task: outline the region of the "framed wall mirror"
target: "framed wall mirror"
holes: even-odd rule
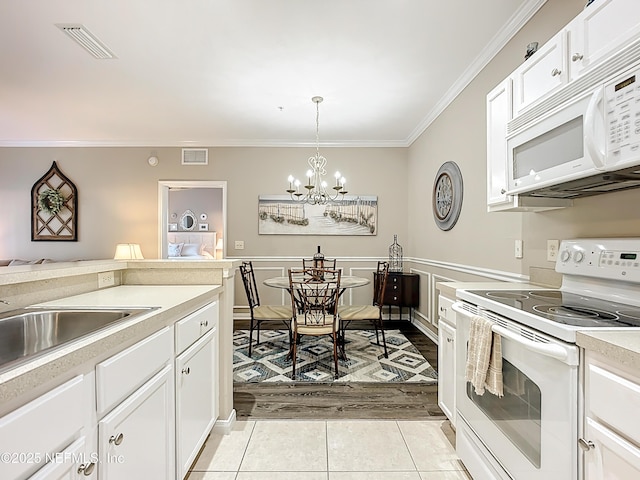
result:
[[[180,226],[181,230],[191,231],[195,229],[196,223],[196,217],[194,213],[190,210],[186,210],[180,218]]]

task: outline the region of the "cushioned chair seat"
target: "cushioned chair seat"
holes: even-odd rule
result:
[[[370,305],[356,305],[352,306],[339,307],[339,316],[342,321],[359,320],[366,320],[378,317],[380,308],[378,306]]]
[[[266,319],[267,320],[288,320],[292,318],[292,311],[290,306],[266,305],[261,305],[254,308],[254,318],[258,320]]]
[[[302,335],[323,335],[332,334],[338,331],[339,327],[338,328],[339,323],[333,321],[333,316],[327,316],[325,321],[332,323],[327,323],[323,325],[307,325],[294,319],[292,325],[293,330]]]

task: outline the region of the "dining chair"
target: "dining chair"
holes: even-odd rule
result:
[[[341,323],[342,338],[343,340],[346,327],[353,321],[369,321],[373,324],[376,334],[376,342],[379,347],[379,332],[382,336],[385,358],[388,358],[387,348],[382,319],[382,313],[384,301],[384,295],[389,272],[389,263],[385,261],[379,261],[377,267],[377,277],[378,281],[374,283],[374,288],[373,301],[371,305],[352,305],[339,307],[338,311]]]
[[[289,269],[289,277],[293,316],[291,324],[292,337],[291,341],[292,379],[295,379],[298,337],[306,335],[317,336],[329,335],[333,340],[333,352],[335,372],[335,378],[338,379],[338,351],[340,323],[336,308],[340,291],[340,284],[341,272],[337,270],[312,268],[310,269]]]
[[[286,326],[289,331],[289,337],[291,341],[291,333],[290,322],[292,318],[292,311],[290,306],[276,305],[261,305],[253,267],[251,261],[244,261],[239,268],[243,282],[251,315],[248,357],[252,356],[253,331],[257,328],[257,338],[256,345],[260,344],[260,327],[263,322],[272,321],[282,321]]]

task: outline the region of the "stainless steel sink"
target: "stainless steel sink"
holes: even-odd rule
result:
[[[13,367],[39,354],[44,353],[124,320],[150,311],[158,307],[114,308],[47,308],[33,307],[7,312],[0,314],[0,372]]]

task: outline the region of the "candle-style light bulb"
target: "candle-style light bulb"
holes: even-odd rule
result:
[[[300,192],[299,191],[299,187],[301,184],[300,180],[296,179],[295,178],[294,184],[296,188],[296,191]]]
[[[340,185],[339,184],[339,180],[341,176],[340,172],[338,171],[336,171],[334,175],[334,176],[336,180],[336,186]]]
[[[294,180],[294,177],[291,175],[289,175],[288,178],[289,186],[289,190],[292,190],[292,184]]]

